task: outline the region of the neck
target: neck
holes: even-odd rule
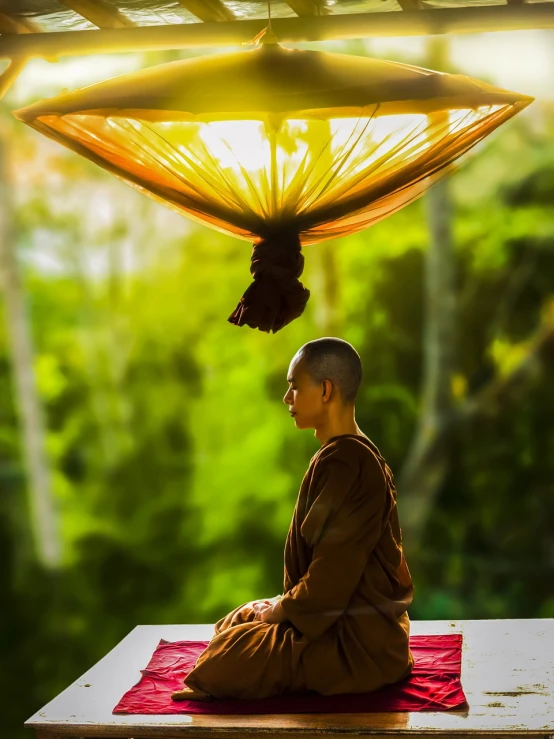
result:
[[[348,414],[334,419],[330,419],[323,425],[315,429],[314,435],[319,441],[322,446],[331,438],[341,435],[346,434],[365,435],[357,424],[355,417],[353,408]]]

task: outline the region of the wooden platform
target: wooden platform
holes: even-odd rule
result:
[[[140,669],[145,666],[161,638],[168,640],[209,640],[214,632],[211,624],[138,626],[103,659],[26,722],[26,726],[36,730],[38,738],[73,737],[170,738],[219,736],[223,739],[259,739],[302,739],[328,737],[381,737],[399,734],[414,737],[451,735],[457,739],[487,735],[499,738],[529,735],[554,739],[554,618],[524,620],[412,621],[412,634],[464,633],[462,683],[470,708],[465,711],[344,714],[206,715],[171,715],[165,716],[113,715],[112,710],[123,694],[140,679]]]

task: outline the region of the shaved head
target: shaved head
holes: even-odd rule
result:
[[[362,366],[360,356],[351,344],[341,339],[330,337],[325,337],[308,342],[298,350],[297,355],[303,362],[305,370],[310,377],[313,383],[317,384],[328,379],[338,391],[344,404],[354,404],[362,379]]]

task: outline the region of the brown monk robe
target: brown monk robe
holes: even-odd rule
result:
[[[174,699],[261,698],[279,694],[313,691],[325,695],[372,691],[410,675],[414,660],[409,648],[409,619],[406,611],[413,597],[412,581],[403,553],[392,473],[375,445],[364,434],[342,434],[329,438],[311,460],[300,489],[284,549],[284,596],[276,598],[272,607],[254,601],[240,606],[215,624],[215,635],[185,680],[185,690],[174,693]],[[281,612],[282,622],[272,622],[271,611]]]
[[[412,581],[403,555],[393,477],[379,451],[356,424],[354,403],[362,380],[361,357],[350,343],[334,337],[325,337],[305,343],[291,360],[288,373],[289,388],[283,399],[299,429],[313,428],[321,446],[304,475],[285,546],[284,596],[268,601],[253,601],[238,607],[215,624],[215,635],[185,680],[186,688],[173,694],[174,699],[208,700],[212,698],[263,698],[283,693],[316,692],[325,695],[371,691],[409,676],[414,662],[409,647],[409,621],[407,610],[413,595]]]

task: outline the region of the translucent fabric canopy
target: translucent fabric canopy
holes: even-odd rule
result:
[[[289,49],[269,43],[252,50],[173,62],[122,76],[40,102],[14,112],[17,118],[93,161],[151,197],[192,218],[227,233],[255,242],[251,270],[256,278],[229,321],[274,332],[302,313],[310,292],[298,282],[303,264],[302,246],[355,232],[374,224],[420,196],[457,158],[534,99],[459,75],[451,75],[407,65],[348,55]]]

